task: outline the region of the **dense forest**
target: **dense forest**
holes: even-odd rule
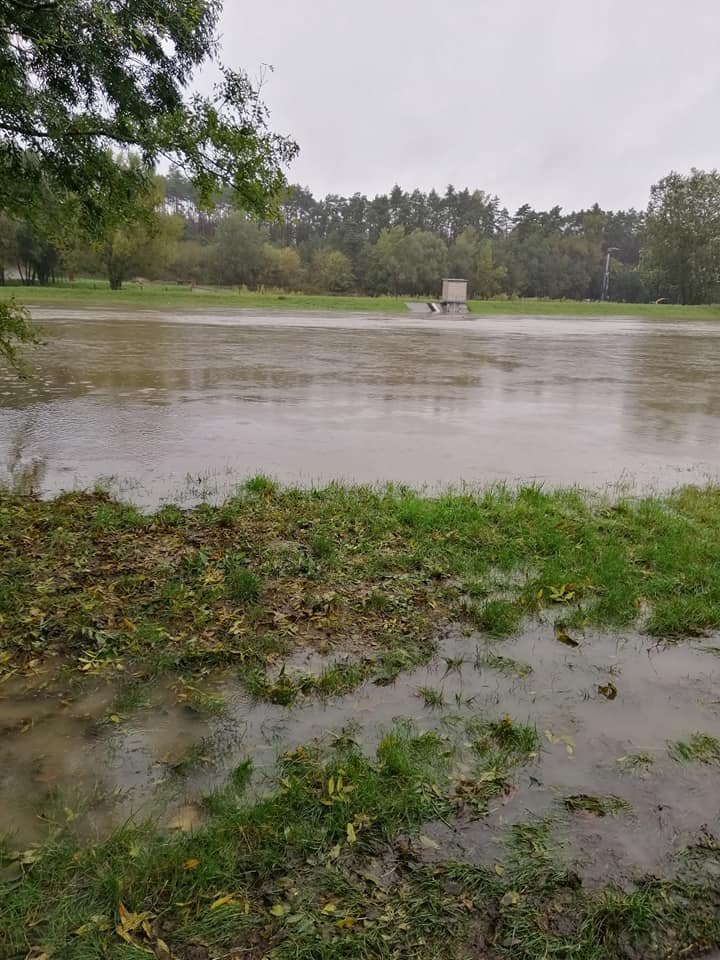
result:
[[[682,302],[716,302],[720,297],[720,179],[717,173],[672,174],[653,187],[648,210],[605,211],[598,206],[565,214],[559,206],[543,212],[526,205],[511,214],[495,195],[448,186],[444,193],[403,190],[396,185],[387,195],[315,198],[309,190],[297,185],[284,188],[275,217],[262,222],[237,211],[229,195],[219,194],[211,207],[203,204],[191,182],[175,169],[165,176],[156,176],[153,188],[139,199],[135,215],[101,239],[81,241],[82,232],[72,230],[72,211],[52,209],[30,222],[5,217],[0,220],[0,267],[23,282],[45,284],[66,276],[106,277],[115,288],[130,278],[202,285],[215,284],[263,289],[436,297],[444,275],[468,278],[471,297],[479,299],[514,297],[600,299],[606,259],[610,254],[610,300],[638,302],[662,298]],[[58,220],[68,222],[58,231]]]

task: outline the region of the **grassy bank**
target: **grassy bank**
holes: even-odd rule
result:
[[[96,307],[151,310],[246,309],[359,312],[378,314],[407,314],[406,298],[321,295],[274,292],[264,293],[227,288],[199,287],[193,290],[187,286],[158,284],[125,284],[121,290],[113,291],[103,282],[80,281],[71,285],[27,288],[18,286],[0,287],[0,298],[13,296],[30,306],[43,306],[63,308]]]
[[[214,663],[233,663],[253,693],[282,703],[311,692],[329,694],[351,689],[367,678],[385,683],[430,655],[438,628],[449,620],[498,639],[515,633],[524,618],[549,618],[559,635],[582,631],[585,626],[637,627],[660,639],[694,635],[720,626],[720,488],[683,489],[671,495],[611,502],[573,490],[549,492],[536,488],[426,497],[404,489],[330,486],[321,490],[280,490],[267,478],[257,477],[223,506],[183,511],[170,506],[149,517],[99,494],[70,494],[49,502],[6,494],[0,498],[0,645],[6,670],[50,654],[87,672],[113,672],[133,664],[150,677],[169,669],[192,672]],[[318,678],[275,677],[270,669],[299,646],[350,657]]]
[[[683,489],[666,496],[609,500],[574,490],[504,489],[429,497],[401,488],[283,489],[257,476],[224,505],[184,511],[169,506],[149,517],[100,493],[67,495],[50,502],[10,493],[0,494],[0,692],[25,674],[38,697],[57,671],[64,692],[81,693],[85,679],[126,678],[116,721],[122,726],[152,682],[181,675],[188,691],[216,663],[232,668],[255,696],[282,703],[348,691],[368,678],[383,686],[429,654],[440,631],[450,620],[486,638],[483,664],[524,677],[521,665],[503,656],[501,640],[519,630],[523,618],[541,619],[561,659],[578,643],[587,624],[639,628],[656,637],[679,640],[720,626],[720,488]],[[490,718],[468,700],[462,709],[450,705],[432,733],[399,722],[386,732],[373,756],[363,752],[349,726],[282,756],[271,780],[252,780],[252,756],[234,768],[223,787],[183,807],[174,822],[133,820],[91,843],[62,794],[44,840],[24,850],[0,835],[0,956],[16,960],[141,960],[370,960],[471,960],[603,960],[691,958],[720,943],[720,845],[708,828],[675,848],[667,872],[622,886],[607,885],[599,860],[594,884],[583,883],[561,841],[573,817],[632,822],[635,811],[620,797],[577,793],[556,796],[546,819],[520,818],[512,828],[500,826],[481,866],[446,852],[459,829],[511,800],[522,768],[530,779],[554,742],[571,765],[575,741],[498,712]],[[712,767],[720,762],[720,745],[713,735],[697,733],[667,744],[668,763]],[[281,665],[297,648],[335,653],[335,663],[320,674],[285,671]],[[441,691],[418,688],[429,711],[441,707]],[[14,738],[26,736],[23,711],[14,716]],[[611,681],[598,691],[604,703],[618,694]],[[653,764],[653,757],[628,755],[622,761]]]
[[[119,291],[111,291],[104,281],[78,281],[72,284],[29,288],[11,285],[0,288],[0,298],[14,296],[31,306],[68,307],[113,307],[131,309],[242,309],[342,311],[407,315],[407,297],[375,297],[243,291],[227,288],[200,287],[193,290],[186,286],[158,283],[139,285],[129,282]],[[478,316],[532,315],[539,316],[600,317],[617,315],[663,319],[720,319],[720,305],[682,306],[666,304],[629,304],[523,299],[497,301],[471,301],[468,306],[472,314]]]

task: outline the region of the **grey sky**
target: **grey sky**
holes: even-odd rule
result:
[[[225,0],[223,60],[255,75],[263,62],[275,66],[263,92],[276,130],[293,135],[302,151],[290,172],[290,179],[307,185],[316,193],[386,192],[396,181],[406,188],[477,187],[496,194],[512,209],[527,201],[537,207],[577,208],[597,201],[606,207],[645,206],[650,185],[670,170],[720,166],[720,2],[714,0],[351,0],[270,0],[255,4]]]

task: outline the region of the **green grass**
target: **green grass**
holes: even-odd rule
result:
[[[177,776],[184,776],[199,767],[205,765],[210,762],[211,758],[212,744],[208,739],[204,739],[187,748],[182,754],[166,758],[163,761],[171,772]]]
[[[607,302],[594,302],[563,300],[526,299],[491,301],[469,301],[469,309],[472,314],[487,316],[500,316],[509,315],[590,317],[619,316],[659,319],[708,319],[713,320],[720,319],[720,305],[702,305],[638,304]]]
[[[488,669],[494,670],[507,675],[512,675],[522,679],[530,675],[533,671],[532,666],[505,656],[499,655],[492,652],[484,652],[478,647],[474,662],[475,668],[479,670]]]
[[[99,281],[85,281],[48,287],[34,287],[12,286],[0,287],[0,299],[13,296],[29,306],[76,307],[116,307],[122,309],[182,309],[195,310],[199,308],[220,309],[249,309],[332,311],[355,311],[377,314],[407,314],[406,297],[378,297],[267,292],[263,293],[224,287],[198,287],[192,291],[188,286],[162,283],[145,284],[141,287],[133,283],[126,283],[120,291],[111,291],[107,283]]]
[[[502,639],[510,636],[517,631],[522,617],[522,611],[515,602],[502,599],[490,599],[479,605],[469,607],[470,617],[472,623],[483,632],[492,637]]]
[[[374,757],[367,757],[346,737],[327,748],[304,746],[281,758],[275,785],[259,800],[245,797],[253,770],[249,760],[234,770],[225,787],[206,797],[201,823],[189,832],[165,832],[153,821],[127,823],[102,841],[88,845],[74,836],[72,822],[52,834],[44,843],[22,852],[0,838],[0,955],[13,960],[45,954],[55,960],[136,960],[143,956],[198,958],[241,956],[279,960],[398,960],[460,960],[488,955],[496,960],[617,960],[618,956],[662,960],[702,954],[720,942],[720,848],[710,843],[682,853],[668,879],[640,879],[627,891],[600,884],[586,886],[562,859],[551,820],[515,823],[497,848],[496,863],[480,867],[443,858],[442,847],[427,837],[428,823],[449,824],[454,815],[482,795],[484,803],[501,793],[516,764],[525,762],[537,743],[535,731],[506,719],[489,723],[477,719],[458,727],[456,740],[400,725],[385,734]],[[467,737],[473,742],[470,758],[461,751]],[[429,847],[437,852],[430,863],[421,854]],[[458,779],[457,764],[467,769],[471,771]]]
[[[249,691],[257,698],[283,705],[293,705],[300,697],[315,694],[325,697],[340,696],[349,692],[358,686],[370,676],[372,664],[368,661],[356,663],[352,662],[342,662],[333,664],[326,668],[318,675],[306,673],[288,674],[283,666],[277,678],[271,680],[263,669],[255,668],[241,674]]]
[[[193,291],[188,286],[169,283],[134,284],[127,282],[120,291],[112,291],[105,281],[79,280],[48,287],[27,287],[11,284],[0,288],[0,298],[12,296],[31,306],[76,307],[114,306],[127,309],[145,309],[250,308],[278,310],[332,310],[387,314],[407,314],[407,301],[429,299],[421,296],[383,297],[287,293],[276,291],[256,292],[224,287],[198,287]],[[539,316],[597,317],[619,315],[660,319],[720,319],[720,305],[687,306],[664,304],[631,304],[532,299],[509,299],[490,301],[469,301],[471,315],[484,316],[526,315]]]
[[[616,761],[620,769],[624,772],[638,773],[642,775],[648,775],[655,762],[655,758],[653,754],[648,752],[638,752],[640,753],[629,754],[619,758]]]
[[[720,487],[684,488],[665,496],[611,500],[573,490],[547,491],[534,487],[424,496],[408,489],[330,486],[324,489],[282,489],[266,481],[252,483],[221,507],[203,505],[185,512],[170,507],[148,517],[99,493],[69,493],[50,502],[5,492],[0,499],[0,672],[42,657],[55,667],[75,664],[83,673],[153,677],[172,669],[189,679],[216,663],[235,666],[254,692],[293,701],[298,690],[333,695],[368,679],[384,684],[431,656],[440,627],[450,621],[495,639],[517,634],[526,620],[562,611],[563,621],[611,629],[639,628],[658,638],[676,639],[720,628]],[[331,669],[324,678],[270,680],[271,668],[299,646],[349,658],[349,665]],[[502,595],[481,599],[486,583]],[[500,659],[482,665],[516,669]]]
[[[425,686],[417,689],[417,696],[424,701],[425,706],[436,709],[441,708],[445,705],[445,700],[443,690]]]
[[[224,581],[228,598],[238,603],[243,604],[254,602],[258,599],[260,592],[260,584],[257,575],[246,567],[246,557],[242,554],[229,553],[224,557],[223,562]]]
[[[712,735],[704,733],[694,733],[688,742],[680,741],[669,744],[669,751],[672,758],[679,762],[685,762],[696,761],[708,764],[720,764],[720,739]]]
[[[613,795],[603,796],[583,794],[565,796],[562,801],[565,808],[572,813],[585,813],[602,818],[611,815],[615,815],[629,809],[629,805],[623,799]]]

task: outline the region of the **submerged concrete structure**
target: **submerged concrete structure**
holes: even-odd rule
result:
[[[445,278],[442,282],[442,294],[439,306],[439,311],[446,314],[458,314],[467,312],[467,293],[468,281],[461,278]]]

